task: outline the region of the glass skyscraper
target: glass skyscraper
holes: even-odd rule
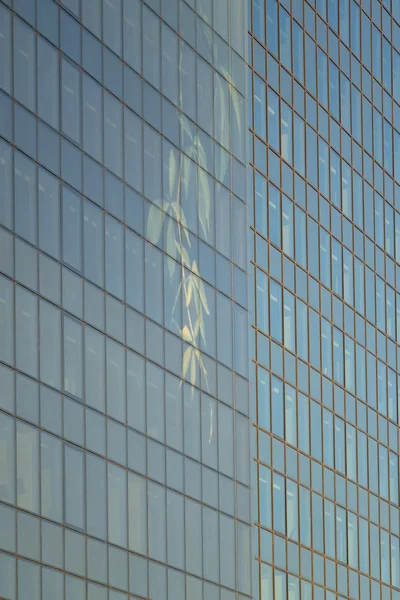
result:
[[[245,6],[243,0],[146,0],[6,0],[0,2],[0,594],[0,598],[10,600],[126,600],[131,597],[158,600],[244,600],[251,597],[250,436],[247,287],[246,118]]]
[[[400,0],[0,0],[0,599],[13,600],[400,600],[399,491],[400,341]]]
[[[252,364],[254,523],[253,555],[257,557],[254,575],[254,598],[284,600],[399,600],[400,594],[399,529],[399,432],[398,373],[400,362],[400,158],[400,3],[395,0],[253,0],[249,5],[249,178],[249,195],[251,235],[252,324],[250,349]]]

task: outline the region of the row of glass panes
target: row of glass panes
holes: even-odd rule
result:
[[[364,488],[354,483],[338,472],[334,472],[329,468],[303,454],[277,438],[273,437],[259,429],[254,435],[258,435],[258,460],[284,475],[341,506],[347,508],[352,512],[375,523],[393,534],[398,535],[399,529],[399,518],[400,512],[398,507],[368,491]],[[257,464],[253,461],[253,474],[256,478]]]
[[[156,204],[167,212],[169,218],[178,219],[179,225],[171,223],[177,244],[187,244],[189,255],[193,252],[187,227],[229,259],[233,259],[243,270],[246,260],[246,205],[182,154],[148,127],[149,136],[139,154],[130,154],[129,161],[138,169],[138,161],[145,168],[144,193]],[[3,186],[0,208],[0,222],[31,243],[37,244],[37,224],[39,220],[39,238],[52,237],[52,241],[47,240],[44,249],[57,259],[60,255],[60,181],[19,152],[14,152],[10,145],[0,140],[0,176]],[[107,210],[137,230],[143,233],[143,201],[140,196],[107,171],[104,181]],[[146,234],[155,245],[163,246],[162,226],[165,215],[147,203]],[[75,206],[75,223],[69,222],[74,240],[79,240],[82,224],[82,198],[69,188],[63,187],[63,201]],[[91,183],[92,177],[100,174],[89,170],[88,176],[89,196],[94,197],[90,190],[101,192],[93,198],[97,204],[103,205],[103,185]],[[104,214],[89,202],[85,201],[88,210],[103,220]],[[66,261],[79,271],[83,268],[77,255],[73,263]],[[46,228],[42,225],[44,217],[51,226]],[[135,124],[141,128],[141,120],[135,117]],[[170,253],[174,259],[178,252],[174,246],[174,251]],[[197,250],[192,258],[198,263]],[[187,266],[192,266],[192,260],[186,260]],[[193,239],[193,246],[196,247],[197,240]],[[78,246],[76,253],[82,253]],[[113,219],[118,227],[123,227]],[[42,248],[43,240],[39,240]]]
[[[313,585],[306,581],[265,564],[260,564],[256,574],[260,576],[261,587],[260,592],[260,600],[267,600],[273,597],[273,589],[282,600],[317,600],[347,600],[349,593],[351,598],[361,597],[365,600],[380,598],[384,600],[399,600],[400,592],[367,577],[363,575],[359,575],[352,570],[348,570],[342,565],[337,565],[337,575],[336,566],[332,561],[325,559],[325,566],[327,574],[327,587],[331,589],[338,589],[340,595],[325,589],[319,585]],[[319,579],[324,575],[324,561],[318,554],[313,554],[314,572]],[[301,554],[302,562],[308,560],[307,569],[311,574],[311,558],[303,548]],[[291,553],[290,557],[295,559],[296,555]],[[256,588],[259,589],[258,579]]]
[[[194,346],[230,368],[234,366],[239,375],[246,376],[249,368],[246,361],[247,341],[247,323],[246,310],[234,304],[225,296],[206,284],[201,284],[192,274],[185,280],[184,285],[199,285],[201,292],[196,287],[194,299],[202,304],[197,311],[194,304],[188,308],[186,304],[187,298],[182,290],[181,281],[181,270],[175,262],[175,278],[170,278],[171,259],[163,258],[163,254],[149,244],[144,252],[143,242],[136,248],[140,251],[136,264],[137,268],[130,268],[127,280],[131,285],[128,289],[127,302],[133,307],[145,312],[148,317]],[[17,287],[17,319],[21,318],[18,328],[24,322],[28,329],[24,332],[22,328],[16,333],[17,367],[35,377],[38,373],[38,359],[36,346],[38,338],[38,297],[21,287]],[[4,342],[1,353],[2,359],[10,364],[14,364],[14,327],[12,321],[4,321],[2,329],[8,345]],[[1,295],[3,302],[2,313],[10,317],[14,311],[14,294],[12,282],[1,276]],[[59,363],[61,348],[59,335],[52,341],[53,361],[53,373],[49,369],[48,376],[55,387],[59,387],[61,364]],[[82,279],[64,270],[64,281],[72,286],[71,293],[72,303],[76,291],[76,310],[73,303],[73,312],[79,311],[79,297],[82,297]],[[52,321],[56,331],[60,332],[61,312],[51,304],[41,300],[41,308]],[[122,276],[122,292],[124,284],[123,266],[117,261],[111,261],[116,255],[110,248],[110,270],[117,278],[110,275],[110,281],[118,282],[118,277]],[[27,336],[25,350],[18,340],[20,335]],[[197,321],[201,324],[202,334],[192,327]],[[74,393],[81,398],[81,386],[79,383]],[[123,307],[115,305],[117,312],[124,312]],[[22,306],[30,310],[25,314],[21,313]],[[132,323],[135,315],[129,314]],[[124,295],[116,294],[124,301]],[[20,351],[26,356],[23,360]],[[121,266],[120,273],[115,271]],[[81,340],[81,332],[77,336]],[[141,282],[138,289],[137,281]]]
[[[393,535],[351,512],[318,495],[274,472],[260,465],[259,480],[260,525],[271,529],[318,552],[323,553],[331,558],[396,587],[400,587],[400,539]],[[267,542],[266,547],[262,548],[261,559],[272,562]]]
[[[303,23],[302,4],[294,2],[293,16],[305,27],[305,31],[293,20],[288,12],[274,0],[268,0],[265,8],[265,1],[253,3],[253,33],[281,62],[302,83],[306,82],[307,87],[315,96],[316,68],[316,51],[320,52],[312,38],[316,39],[315,14],[305,3],[305,18]],[[400,98],[400,91],[397,80],[400,64],[400,55],[378,29],[360,9],[355,0],[344,2],[342,0],[340,15],[341,26],[340,37],[343,42],[362,63],[382,83],[388,92]],[[336,11],[329,11],[329,24],[334,32],[339,35],[337,22],[333,25],[333,15],[338,18],[338,2],[335,2]],[[323,35],[318,21],[318,37],[322,44],[327,31]],[[385,26],[385,34],[391,38],[390,25],[388,32]],[[306,63],[306,75],[304,78],[304,67]],[[266,30],[264,23],[264,15],[266,19]],[[326,14],[320,13],[325,19]],[[398,26],[393,25],[397,31]]]
[[[171,489],[245,522],[250,520],[248,499],[249,489],[222,472],[229,472],[233,475],[234,452],[221,456],[219,472],[200,463],[203,440],[201,436],[201,422],[206,425],[200,414],[201,407],[199,394],[193,393],[185,386],[183,416],[184,423],[179,431],[180,439],[170,439],[171,424],[167,425],[167,439],[161,443],[134,430],[70,398],[19,374],[14,385],[13,372],[6,367],[0,366],[0,380],[4,390],[1,408],[22,419],[58,436],[54,443],[59,444],[59,437],[112,461]],[[4,487],[2,501],[11,502],[14,497],[8,488],[6,470],[2,476]],[[220,404],[218,412],[220,420],[229,412]],[[219,439],[230,426],[228,419],[227,426],[219,425]],[[229,443],[233,446],[235,435],[231,425]],[[142,424],[134,422],[138,430]]]
[[[4,65],[0,86],[9,94],[12,90],[12,65],[14,65],[14,97],[31,111],[35,112],[53,127],[59,129],[61,120],[61,131],[95,158],[103,161],[103,109],[105,133],[104,145],[106,154],[104,158],[107,167],[116,148],[107,154],[107,149],[111,141],[107,139],[108,123],[115,129],[114,137],[122,138],[122,104],[109,94],[103,96],[102,87],[66,58],[60,56],[58,51],[19,19],[14,18],[14,56],[12,61],[11,55],[12,25],[11,13],[3,8]],[[244,98],[186,45],[182,46],[182,58],[178,54],[178,37],[165,25],[168,34],[177,38],[172,40],[164,34],[167,46],[163,51],[163,93],[210,134],[228,149],[232,148],[244,162],[243,134],[244,130]],[[104,65],[105,83],[117,97],[122,98],[124,88],[125,101],[136,110],[141,106],[140,90],[137,86],[137,76],[126,67],[124,86],[122,80],[122,64],[120,64],[120,77],[113,61],[115,57],[106,55],[107,59]],[[122,157],[117,157],[114,165],[108,165],[117,175],[121,176],[122,168],[120,164]],[[150,49],[157,58],[159,54],[153,47],[154,40],[149,39]],[[232,102],[231,116],[225,109],[226,102]],[[94,73],[102,73],[101,61]],[[148,76],[147,80],[157,87],[161,87]],[[157,17],[148,11],[157,24]],[[155,90],[152,95],[160,98]],[[215,86],[215,94],[209,91]],[[231,125],[233,139],[230,138]],[[89,72],[93,74],[94,65]]]
[[[121,345],[93,329],[70,317],[51,305],[21,287],[16,287],[15,346],[14,339],[13,313],[2,309],[2,344],[1,359],[12,365],[15,361],[18,369],[36,378],[40,375],[42,381],[57,389],[63,389],[77,399],[86,400],[87,404],[149,435],[160,442],[169,444],[182,451],[185,427],[193,449],[193,458],[201,459],[212,468],[218,468],[219,461],[225,461],[227,472],[233,475],[232,442],[234,427],[234,415],[231,409],[218,404],[216,400],[203,393],[200,400],[199,392],[190,387],[185,388],[187,394],[191,395],[192,409],[184,420],[182,391],[180,380]],[[236,436],[241,458],[236,465],[236,477],[248,485],[247,448],[249,434],[246,417],[236,413]],[[13,295],[12,283],[1,277],[4,294],[0,295],[6,308]],[[204,431],[200,439],[200,425],[202,421]],[[217,406],[221,415],[217,419]],[[213,428],[211,423],[217,424],[217,428]]]
[[[250,562],[249,526],[217,512],[164,487],[73,446],[62,442],[56,438],[37,429],[0,413],[1,444],[8,464],[4,477],[2,500],[17,504],[21,508],[34,512],[88,534],[140,553],[180,569],[234,589],[237,583],[240,590],[249,594],[249,581],[245,563]],[[236,575],[235,565],[235,545],[241,558]],[[167,530],[175,534],[167,536]],[[14,466],[16,456],[16,473]]]
[[[258,375],[258,425],[264,429],[285,440],[303,452],[344,474],[350,479],[397,505],[399,501],[399,462],[398,455],[376,441],[318,404],[300,392],[296,394],[295,390],[286,384],[284,393],[283,381],[271,375],[271,389],[269,373],[259,368]]]

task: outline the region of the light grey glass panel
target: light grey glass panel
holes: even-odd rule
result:
[[[85,327],[85,395],[87,404],[104,412],[105,408],[105,337],[90,327]]]
[[[77,321],[65,316],[64,319],[64,389],[68,392],[79,398],[83,398],[83,368],[82,361],[83,357],[82,342],[82,325]]]
[[[39,431],[35,428],[24,424],[18,421],[17,426],[17,503],[19,507],[35,512],[39,513]]]
[[[101,459],[90,454],[86,454],[86,471],[87,475],[86,494],[87,528],[88,534],[105,540],[107,536],[107,513],[106,502],[107,492],[106,469],[106,462]]]
[[[61,312],[53,306],[42,300],[40,302],[40,376],[41,380],[55,388],[61,389]]]
[[[202,509],[200,504],[189,499],[185,499],[185,545],[186,567],[188,572],[200,577],[203,575],[202,554],[201,550],[202,548]]]
[[[62,215],[63,257],[64,261],[70,265],[78,271],[82,271],[82,200],[80,196],[67,187],[63,187],[63,206]]]
[[[70,572],[82,576],[86,575],[86,541],[84,536],[79,533],[74,532],[66,528],[65,535],[65,569]]]
[[[120,102],[109,93],[105,91],[104,96],[104,165],[121,178],[123,169],[122,165],[123,143],[122,120],[122,106]]]
[[[228,366],[232,368],[232,347],[233,343],[232,336],[232,304],[230,300],[221,294],[217,292],[217,356],[219,360]]]
[[[219,471],[233,478],[234,472],[233,446],[234,438],[234,431],[233,414],[232,410],[222,404],[218,404],[218,441]]]
[[[164,431],[165,425],[164,375],[163,370],[148,362],[146,366],[146,390],[147,412],[147,431],[149,435],[162,442],[164,441],[165,435]]]
[[[107,566],[107,545],[88,537],[87,544],[88,572],[88,577],[96,581],[103,583],[107,583],[108,579]]]
[[[216,469],[218,465],[217,447],[218,445],[218,430],[217,407],[217,403],[212,397],[202,394],[201,402],[202,422],[202,461],[209,466]]]
[[[149,555],[154,559],[165,562],[166,558],[166,507],[165,488],[159,485],[149,482],[148,485],[148,526],[149,548]]]
[[[24,560],[18,560],[18,570],[17,574],[18,580],[18,600],[41,600],[40,577],[40,565],[35,564]]]
[[[129,549],[142,554],[147,554],[147,487],[146,480],[133,473],[128,473],[128,502],[129,534]]]
[[[58,571],[52,569],[46,568],[42,568],[42,600],[54,600],[55,597],[59,600],[64,600],[64,574]]]
[[[141,312],[144,312],[144,243],[143,239],[126,228],[126,302]]]
[[[179,451],[183,451],[183,413],[182,392],[182,388],[180,384],[180,380],[167,374],[166,377],[166,389],[165,393],[166,405],[166,443],[173,448]]]
[[[231,212],[229,192],[223,187],[217,184],[216,189],[216,229],[217,233],[216,238],[216,249],[228,258],[230,258],[231,250]]]
[[[213,72],[211,67],[199,57],[197,59],[197,121],[202,128],[211,136],[213,133]]]
[[[84,273],[86,277],[101,287],[104,286],[104,212],[85,199],[84,204]]]
[[[188,384],[184,384],[184,450],[187,455],[195,459],[200,460],[201,451],[200,428],[200,392]]]
[[[142,67],[142,61],[141,42],[142,38],[141,27],[141,11],[142,5],[139,0],[123,0],[123,52],[124,60],[134,68],[137,72],[141,73]]]
[[[16,364],[18,368],[30,375],[38,377],[38,297],[22,288],[18,286],[16,290]]]
[[[184,569],[184,497],[179,494],[167,490],[167,556],[168,564],[179,569]]]
[[[144,127],[144,138],[143,142],[144,146],[144,193],[152,202],[161,207],[162,201],[162,159],[161,136],[155,131],[146,125]],[[152,241],[158,241],[158,239]]]
[[[38,37],[37,59],[38,77],[38,116],[57,130],[59,126],[59,58],[58,51],[41,37]]]
[[[4,550],[15,553],[16,551],[16,511],[14,508],[10,508],[2,504],[0,506],[0,525],[2,533],[1,548]]]
[[[62,469],[62,444],[60,440],[42,431],[41,438],[41,514],[46,517],[55,521],[62,522],[63,518],[63,492]]]
[[[102,0],[82,0],[82,23],[98,37],[101,38],[102,14]]]
[[[12,37],[11,22],[11,13],[5,6],[1,5],[0,8],[0,54],[1,58],[0,63],[0,87],[5,90],[9,94],[11,94],[12,77],[11,66],[12,65],[11,58]]]
[[[145,287],[146,315],[162,325],[163,321],[163,260],[162,253],[148,243],[145,246],[145,279],[146,277]]]
[[[81,579],[67,575],[66,574],[65,585],[65,596],[66,600],[86,600],[86,582]]]
[[[36,33],[22,21],[17,16],[14,20],[14,97],[32,111],[35,111],[36,105]]]
[[[108,588],[106,588],[102,586],[90,583],[88,583],[87,594],[87,596],[88,600],[108,600]]]
[[[219,520],[217,511],[204,507],[203,506],[202,524],[203,546],[203,576],[207,579],[215,582],[219,582]]]
[[[153,12],[144,6],[143,5],[142,13],[143,21],[142,19],[143,27],[142,33],[143,39],[143,75],[156,89],[160,89],[160,21]]]
[[[79,70],[70,62],[63,58],[62,61],[62,74],[61,97],[62,104],[61,123],[62,131],[70,138],[77,143],[81,144],[81,130],[82,126],[81,121],[81,75]]]
[[[220,75],[215,72],[214,75],[214,132],[216,139],[222,146],[228,150],[230,149],[230,85]],[[222,172],[220,178],[222,181]]]
[[[103,155],[103,94],[101,86],[88,76],[84,75],[82,80],[83,124],[83,149],[94,158],[102,163]]]
[[[108,465],[108,538],[110,542],[125,547],[127,546],[127,490],[126,471],[110,463]]]
[[[65,445],[64,452],[64,478],[65,500],[65,514],[64,519],[66,524],[84,531],[85,525],[84,492],[84,456],[82,451],[70,445]]]
[[[142,121],[132,112],[126,108],[124,110],[124,160],[125,178],[128,184],[141,192],[143,188],[143,142]]]
[[[106,216],[105,230],[106,242],[106,287],[109,292],[121,299],[124,299],[124,228],[117,220],[109,216]]]
[[[126,378],[125,351],[124,347],[108,338],[106,344],[106,363],[107,385],[107,410],[110,415],[119,420],[125,421],[126,417]]]
[[[122,47],[122,0],[113,0],[112,2],[108,1],[103,1],[103,40],[113,51],[119,55],[121,55]]]
[[[0,348],[0,359],[5,362],[14,365],[14,286],[12,282],[4,277],[0,276]]]
[[[179,76],[180,84],[180,106],[184,113],[194,121],[196,117],[196,55],[192,49],[185,43],[181,40],[180,47]],[[211,88],[208,92],[211,93]]]
[[[178,104],[179,87],[178,72],[179,58],[178,60],[179,46],[178,37],[170,28],[163,24],[162,29],[162,90],[164,95],[175,104]]]
[[[2,460],[0,464],[0,499],[11,504],[15,503],[15,429],[14,420],[0,412],[0,443]]]
[[[37,172],[36,165],[30,160],[17,151],[14,156],[15,213],[15,232],[31,243],[36,244],[37,236]]]
[[[146,428],[145,374],[145,362],[143,358],[132,352],[128,351],[127,354],[127,402],[128,424],[141,432],[145,432]]]
[[[16,600],[16,558],[5,554],[0,553],[0,591],[1,597],[7,600]]]
[[[60,186],[58,180],[43,169],[39,168],[38,176],[39,196],[39,244],[40,248],[57,259],[60,257]]]
[[[250,436],[248,419],[238,414],[236,416],[236,476],[238,480],[247,485],[249,485],[249,476],[250,478],[249,467],[250,463],[249,458],[249,453],[250,443],[249,436]]]
[[[0,140],[0,179],[1,183],[0,190],[0,222],[11,230],[13,224],[13,172],[12,161],[13,155],[11,146],[2,140]]]

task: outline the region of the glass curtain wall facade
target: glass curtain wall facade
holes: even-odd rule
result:
[[[249,140],[251,219],[252,303],[255,307],[251,336],[252,371],[254,512],[255,598],[283,600],[399,600],[400,594],[399,529],[399,432],[400,246],[400,4],[394,0],[254,0],[249,3]]]
[[[131,597],[158,600],[244,600],[251,597],[250,436],[247,287],[246,145],[247,141],[246,62],[247,8],[242,0],[0,0],[0,598],[11,600],[127,600]]]

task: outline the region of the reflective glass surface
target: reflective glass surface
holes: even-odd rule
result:
[[[0,0],[0,597],[9,600],[125,600],[129,598],[233,600],[251,598],[250,431],[248,338],[248,214],[246,187],[246,14],[244,0],[25,0]]]
[[[398,155],[400,135],[400,10],[395,0],[254,0],[249,3],[248,63],[249,67],[249,151],[250,257],[252,278],[251,375],[252,384],[253,452],[252,479],[256,500],[254,508],[254,597],[262,599],[309,600],[400,598],[399,493],[399,441],[400,247],[400,176]]]

